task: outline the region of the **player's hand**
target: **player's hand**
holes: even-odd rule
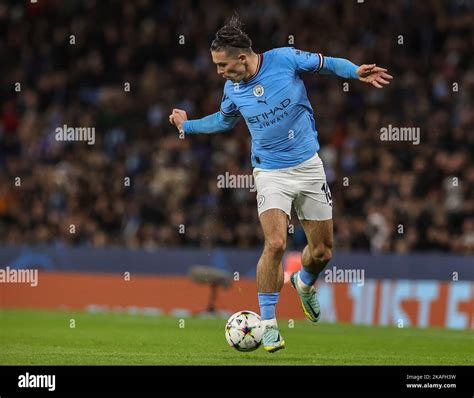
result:
[[[375,66],[377,64],[362,64],[356,71],[361,81],[371,84],[377,88],[383,88],[383,85],[387,85],[390,84],[390,80],[394,77],[387,73],[387,69]]]
[[[172,113],[173,114],[169,115],[169,120],[171,124],[175,125],[178,129],[180,132],[182,129],[182,125],[184,121],[188,120],[187,116],[186,111],[179,109],[173,109]]]

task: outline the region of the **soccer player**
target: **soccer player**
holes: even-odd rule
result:
[[[253,51],[251,40],[243,30],[239,18],[235,16],[218,31],[210,49],[212,58],[217,68],[217,73],[226,79],[220,110],[213,114],[197,120],[188,120],[185,110],[173,109],[169,121],[185,134],[214,133],[231,130],[242,117],[245,121],[251,134],[252,144],[251,158],[257,193],[258,214],[264,235],[264,248],[258,263],[256,278],[261,317],[264,327],[263,348],[270,353],[284,348],[285,343],[279,331],[275,314],[275,309],[284,280],[281,261],[286,247],[288,223],[292,204],[304,229],[308,244],[302,252],[302,270],[291,275],[291,283],[298,293],[304,313],[311,322],[316,323],[320,318],[320,308],[314,284],[320,273],[332,258],[333,230],[331,193],[327,183],[322,161],[318,155],[319,145],[312,106],[309,101],[301,74],[305,73],[337,75],[345,79],[356,79],[380,88],[388,84],[392,77],[385,69],[372,64],[356,65],[345,59],[329,57],[288,47],[276,48],[260,54]]]

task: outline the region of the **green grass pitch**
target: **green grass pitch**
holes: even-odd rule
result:
[[[474,365],[474,331],[449,330],[433,328],[426,329],[364,326],[344,324],[324,324],[313,325],[303,321],[296,321],[293,328],[286,320],[280,320],[279,324],[287,348],[270,355],[261,348],[251,353],[241,353],[228,346],[224,336],[225,319],[184,318],[184,326],[177,317],[134,315],[119,313],[96,313],[55,311],[0,310],[0,365],[7,365],[327,365]],[[72,318],[76,328],[70,328]]]

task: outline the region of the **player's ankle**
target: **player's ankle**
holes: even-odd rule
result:
[[[301,278],[301,273],[298,273],[296,280],[296,284],[299,291],[306,293],[310,292],[312,285],[309,285],[303,282]]]
[[[261,324],[263,327],[270,326],[278,328],[277,322],[276,318],[272,318],[274,319],[261,320]]]

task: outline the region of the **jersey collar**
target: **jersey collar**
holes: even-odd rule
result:
[[[257,54],[258,56],[258,62],[256,72],[250,77],[246,80],[243,80],[244,83],[248,83],[252,81],[258,74],[263,64],[263,53],[259,54]]]

